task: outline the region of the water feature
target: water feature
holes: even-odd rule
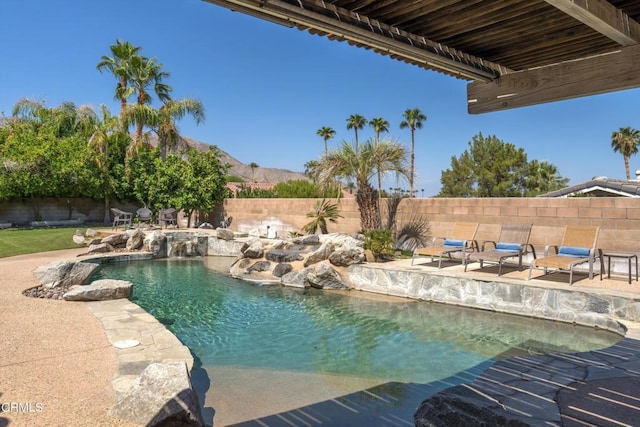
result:
[[[396,298],[390,298],[359,292],[335,292],[309,291],[241,282],[211,270],[200,260],[172,260],[120,263],[103,266],[99,276],[129,280],[134,283],[134,301],[162,322],[192,350],[200,368],[194,374],[194,385],[203,396],[203,407],[214,407],[216,425],[224,425],[247,420],[347,396],[351,405],[359,398],[367,397],[362,390],[394,400],[392,405],[380,403],[378,409],[367,408],[367,415],[396,412],[399,417],[410,420],[416,406],[429,394],[473,378],[499,358],[513,355],[561,351],[574,352],[606,347],[620,339],[619,335],[573,325]]]

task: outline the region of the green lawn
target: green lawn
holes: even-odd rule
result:
[[[79,247],[73,242],[72,237],[77,228],[52,228],[50,229],[0,230],[0,258],[8,257],[16,255],[75,248]]]

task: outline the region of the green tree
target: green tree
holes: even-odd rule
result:
[[[324,142],[324,154],[326,155],[328,151],[327,142],[327,141],[335,136],[335,132],[332,128],[324,126],[318,130],[317,130],[316,134],[322,138]]]
[[[336,203],[332,203],[325,199],[316,203],[313,210],[306,214],[307,218],[314,218],[301,229],[308,234],[315,234],[319,228],[322,234],[328,234],[327,221],[333,223],[337,223],[337,219],[342,217],[339,213],[338,207]]]
[[[561,176],[556,166],[546,161],[531,160],[528,165],[528,171],[526,176],[525,189],[525,196],[531,197],[558,190],[567,186],[570,179]]]
[[[305,169],[304,174],[307,176],[315,183],[317,182],[317,167],[319,163],[317,160],[310,160],[304,164]]]
[[[468,144],[469,148],[458,157],[452,156],[451,163],[451,168],[443,171],[441,177],[441,190],[438,197],[518,197],[535,194],[538,190],[544,192],[544,188],[550,188],[567,181],[558,174],[554,166],[546,162],[528,162],[526,152],[521,148],[517,148],[512,144],[504,142],[495,136],[484,137],[481,133],[474,136]],[[548,182],[544,183],[536,181],[544,177],[542,173],[551,173],[545,178]]]
[[[380,134],[383,132],[388,132],[389,123],[384,119],[380,117],[376,117],[369,121],[369,125],[373,128],[376,135],[376,143],[380,142]],[[378,192],[380,197],[381,186],[382,184],[382,178],[379,170],[377,174],[378,186]]]
[[[360,152],[356,152],[351,145],[343,141],[339,148],[330,152],[320,160],[318,167],[320,182],[327,183],[331,182],[336,176],[341,178],[354,179],[357,185],[356,200],[360,213],[361,230],[364,232],[379,228],[381,224],[380,209],[379,211],[377,192],[370,183],[370,179],[380,170],[383,174],[389,172],[395,172],[400,177],[407,175],[406,169],[407,157],[405,148],[396,142],[384,141],[377,143],[370,141],[364,143]]]
[[[338,190],[335,185],[331,185],[319,186],[314,183],[307,180],[291,180],[279,183],[274,186],[273,190],[276,194],[278,198],[327,198],[334,197]]]
[[[138,57],[141,48],[133,45],[126,41],[116,40],[115,44],[110,46],[112,56],[103,55],[97,65],[98,72],[108,71],[115,77],[117,82],[114,94],[114,98],[120,102],[120,121],[123,132],[128,133],[128,129],[124,114],[127,108],[128,98],[134,94],[133,89],[130,85],[131,77],[132,62],[133,58]]]
[[[354,129],[355,135],[355,152],[358,153],[358,130],[363,129],[367,122],[366,118],[358,114],[351,114],[347,120],[347,130]]]
[[[251,169],[252,173],[252,181],[255,182],[255,169],[259,167],[258,163],[252,162],[248,165]]]
[[[409,178],[410,190],[410,197],[414,197],[414,186],[415,170],[414,166],[415,162],[415,130],[423,127],[423,122],[427,120],[427,116],[421,112],[417,107],[413,109],[406,109],[403,115],[404,119],[400,124],[400,129],[410,128],[411,132],[411,141],[410,164]]]
[[[611,146],[614,152],[618,152],[623,155],[625,171],[627,180],[631,180],[629,162],[630,157],[638,152],[638,146],[640,143],[640,131],[627,127],[621,128],[611,134]]]

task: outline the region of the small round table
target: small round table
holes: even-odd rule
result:
[[[635,261],[635,280],[638,281],[638,255],[634,253],[627,252],[623,252],[603,251],[600,258],[601,262],[601,271],[600,280],[602,280],[602,275],[604,263],[604,259],[607,258],[607,278],[610,278],[611,274],[611,258],[615,258],[626,259],[628,263],[628,283],[631,284],[632,282],[632,261]]]

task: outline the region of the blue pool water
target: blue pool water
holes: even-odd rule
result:
[[[159,260],[148,262],[116,263],[103,266],[93,279],[104,277],[128,280],[135,284],[133,301],[164,323],[191,351],[204,368],[228,366],[311,373],[333,374],[375,379],[380,383],[393,382],[427,384],[479,368],[476,375],[501,356],[561,351],[574,352],[606,347],[621,339],[618,335],[584,327],[411,300],[384,298],[359,292],[323,292],[253,284],[230,278],[210,269],[200,260]]]

